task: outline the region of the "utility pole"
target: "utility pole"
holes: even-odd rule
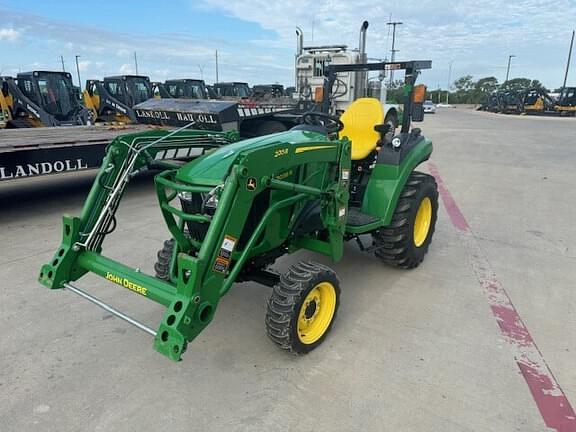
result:
[[[217,83],[219,82],[219,78],[218,61],[218,50],[216,50],[215,53],[215,65],[216,79],[215,83]]]
[[[315,16],[312,17],[311,30],[311,40],[312,44],[314,42],[314,38],[315,22]]]
[[[450,104],[449,103],[449,95],[451,84],[451,78],[452,68],[454,61],[455,60],[452,60],[449,65],[448,78],[446,96],[446,105]]]
[[[392,39],[391,58],[391,62],[395,62],[395,54],[398,50],[395,49],[395,40],[396,26],[404,24],[401,22],[393,21],[395,22],[388,22],[387,24],[388,26],[392,26]],[[390,82],[389,86],[392,87],[393,82],[394,70],[392,70],[394,69],[390,70]]]
[[[65,69],[65,67],[63,55],[60,55],[61,62],[62,66],[62,71],[65,72],[66,72]]]
[[[517,57],[514,55],[509,55],[507,69],[506,77],[505,82],[507,82],[509,78],[509,74],[511,65],[511,60],[513,57]]]
[[[137,54],[135,50],[134,54],[134,58],[135,68],[136,75],[138,75],[138,67]]]
[[[203,77],[203,75],[204,65],[197,65],[197,66],[200,71],[201,76],[201,80],[205,79]]]
[[[82,91],[82,86],[81,82],[79,65],[78,58],[80,58],[80,56],[78,55],[75,56],[76,67],[77,69],[78,83],[80,91],[81,93]]]
[[[571,57],[574,41],[576,31],[574,30],[573,29],[572,35],[568,57],[565,74],[563,85],[563,89],[564,88],[566,87],[569,70],[571,59]]]

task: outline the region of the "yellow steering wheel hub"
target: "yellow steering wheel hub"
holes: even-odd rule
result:
[[[428,235],[430,229],[432,217],[432,206],[430,198],[425,197],[420,203],[415,219],[413,237],[415,246],[420,247],[425,241]]]
[[[306,296],[301,306],[298,318],[297,330],[300,341],[305,344],[312,344],[320,339],[325,333],[329,327],[334,315],[336,308],[336,291],[333,285],[328,282],[321,282],[314,287]]]

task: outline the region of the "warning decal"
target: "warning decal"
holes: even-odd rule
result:
[[[223,240],[222,244],[213,266],[213,271],[224,273],[228,270],[231,260],[232,253],[234,249],[237,239],[233,237],[226,235]]]

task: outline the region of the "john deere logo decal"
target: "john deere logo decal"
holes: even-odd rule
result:
[[[255,178],[251,177],[250,176],[247,180],[246,186],[247,190],[252,191],[253,191],[256,189],[257,185],[257,181]]]

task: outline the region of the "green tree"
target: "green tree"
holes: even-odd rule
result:
[[[404,80],[398,79],[393,81],[391,85],[387,91],[387,100],[392,103],[403,103],[403,96]]]
[[[454,81],[453,85],[456,90],[452,95],[451,99],[453,103],[473,103],[473,94],[475,86],[475,83],[471,75],[466,75],[461,77]]]
[[[475,82],[474,84],[473,77],[470,75],[466,75],[454,81],[454,86],[456,89],[457,93],[459,92],[464,93],[474,88]]]
[[[532,80],[531,84],[530,85],[531,88],[534,88],[542,90],[546,92],[550,92],[549,91],[539,80]]]
[[[527,78],[515,78],[505,82],[501,85],[500,90],[504,91],[508,91],[521,92],[526,90],[530,88],[533,81]]]
[[[500,86],[497,79],[493,76],[480,78],[476,82],[471,75],[466,75],[459,78],[453,82],[453,87],[455,91],[451,92],[449,99],[451,103],[462,104],[477,104],[484,103],[490,95],[496,91],[503,92],[509,92],[513,94],[520,94],[531,88],[536,88],[548,91],[540,81],[526,78],[516,78],[507,81]]]
[[[497,90],[498,86],[498,79],[492,76],[490,77],[485,77],[478,80],[475,84],[475,90],[478,94],[487,95]]]

